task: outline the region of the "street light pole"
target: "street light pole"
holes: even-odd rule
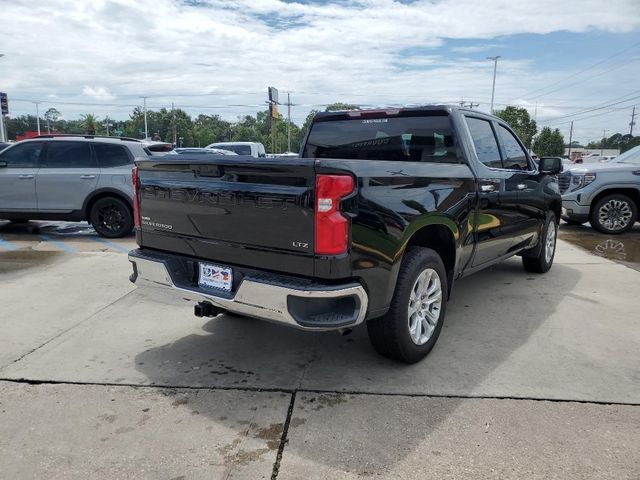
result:
[[[495,56],[493,57],[485,57],[489,60],[495,61],[494,62],[493,80],[492,87],[491,104],[490,111],[492,115],[494,112],[494,107],[495,87],[496,79],[497,65],[498,59],[502,57],[498,56]]]
[[[36,113],[37,125],[37,129],[38,135],[41,135],[40,121],[39,116],[39,109],[38,105],[42,102],[35,101],[34,103],[36,107]]]
[[[144,135],[145,141],[148,137],[148,131],[147,120],[147,116],[146,99],[149,97],[142,97],[143,99],[144,122],[144,126],[145,136]]]
[[[291,152],[291,114],[290,116],[291,110],[290,93],[287,93],[287,112],[288,116],[287,123],[287,135],[288,147],[287,152]]]

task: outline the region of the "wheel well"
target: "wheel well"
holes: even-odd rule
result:
[[[90,221],[90,213],[93,206],[98,200],[105,198],[116,198],[124,202],[132,215],[133,213],[133,208],[129,199],[128,199],[123,195],[113,192],[104,192],[97,194],[88,201],[85,210],[85,216],[87,221]]]
[[[412,235],[406,247],[417,246],[429,248],[437,252],[440,256],[444,264],[447,275],[449,290],[451,289],[454,273],[456,258],[456,253],[455,242],[452,231],[444,225],[430,225],[420,229]]]
[[[552,201],[550,205],[550,209],[554,212],[556,218],[556,222],[559,224],[561,216],[561,201],[554,201],[556,200]]]
[[[640,191],[636,189],[632,188],[611,188],[603,191],[597,194],[592,200],[590,210],[599,200],[605,196],[615,194],[622,194],[628,196],[635,203],[636,207],[640,209]]]

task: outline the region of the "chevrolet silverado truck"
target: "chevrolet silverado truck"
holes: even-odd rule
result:
[[[256,158],[245,156],[178,157],[137,161],[134,169],[136,240],[139,247],[128,254],[134,270],[129,280],[150,292],[169,293],[193,305],[195,315],[211,317],[227,311],[312,331],[338,330],[344,332],[366,322],[371,343],[380,354],[408,363],[420,361],[433,347],[442,329],[446,308],[455,280],[518,254],[527,271],[545,273],[553,263],[561,201],[556,175],[563,169],[558,158],[541,161],[538,169],[510,127],[497,117],[450,106],[320,113],[314,118],[298,158]]]
[[[570,224],[582,224],[589,220],[592,227],[605,234],[621,234],[631,229],[638,219],[638,211],[640,207],[640,146],[636,146],[607,163],[596,163],[572,167],[559,176],[559,185],[563,200],[562,219]]]

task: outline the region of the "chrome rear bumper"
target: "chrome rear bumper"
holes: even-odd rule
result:
[[[193,302],[208,302],[217,307],[230,312],[279,323],[307,330],[322,331],[350,328],[360,324],[364,321],[367,312],[368,298],[364,288],[359,283],[351,283],[347,285],[317,285],[302,287],[286,281],[286,277],[270,281],[245,275],[234,294],[222,294],[195,286],[180,286],[175,283],[167,267],[167,263],[161,259],[147,257],[137,249],[129,253],[129,260],[133,264],[134,272],[129,279],[137,286],[143,288],[152,294],[159,293],[165,298],[167,292],[172,292],[177,299]]]

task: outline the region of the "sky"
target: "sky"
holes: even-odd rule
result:
[[[278,87],[282,103],[290,91],[292,120],[300,125],[310,110],[335,102],[355,103],[364,107],[472,102],[481,110],[489,112],[494,62],[485,57],[498,56],[495,109],[511,104],[525,106],[541,126],[558,127],[568,139],[570,122],[574,121],[573,140],[588,141],[617,132],[628,133],[633,105],[640,105],[640,0],[349,0],[337,1],[237,0],[147,0],[127,1],[0,0],[2,23],[0,35],[0,91],[8,92],[11,116],[36,112],[35,100],[41,112],[55,106],[67,120],[89,112],[101,118],[125,119],[145,95],[148,108],[171,107],[171,102],[191,114],[217,114],[229,121],[265,108],[267,86]],[[640,134],[640,118],[635,129]]]

